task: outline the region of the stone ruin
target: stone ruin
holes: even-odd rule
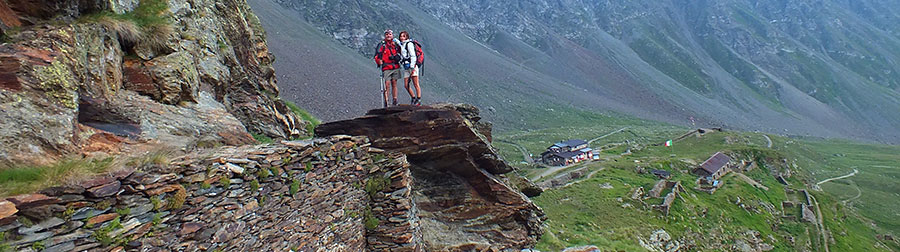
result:
[[[0,201],[0,232],[6,232],[7,246],[14,250],[73,251],[450,251],[505,251],[533,247],[542,232],[543,212],[526,197],[503,182],[501,177],[511,169],[489,148],[489,128],[477,122],[477,112],[457,106],[440,108],[419,107],[405,110],[378,110],[361,119],[325,124],[320,134],[327,137],[301,141],[285,141],[275,144],[221,148],[193,153],[176,159],[167,165],[146,165],[125,168],[81,183],[48,188],[38,193],[14,196]],[[372,135],[323,134],[340,129],[371,130]],[[394,129],[359,127],[370,121]]]
[[[664,213],[667,215],[671,206],[676,198],[682,192],[684,192],[684,188],[682,186],[680,181],[659,180],[654,186],[654,188],[649,192],[648,196],[655,198],[660,198],[662,192],[666,190],[671,189],[671,191],[663,197],[663,203],[656,205],[652,205],[651,207]]]
[[[571,171],[565,172],[550,179],[545,180],[535,184],[543,190],[558,188],[565,186],[573,181],[587,177],[592,174],[589,173],[590,169],[587,167],[581,167]]]

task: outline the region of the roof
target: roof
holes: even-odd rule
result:
[[[573,147],[587,144],[587,142],[583,140],[577,139],[570,139],[572,140],[562,141],[564,142],[559,142],[553,145],[553,146],[564,147]]]
[[[711,174],[715,173],[726,165],[731,161],[730,157],[721,152],[717,152],[717,153],[713,155],[703,163],[700,166],[700,168]]]

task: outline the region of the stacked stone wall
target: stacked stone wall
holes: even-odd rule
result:
[[[370,251],[424,251],[417,213],[414,200],[412,198],[412,178],[410,170],[410,164],[406,161],[406,156],[399,153],[391,153],[387,158],[391,159],[390,165],[382,166],[371,172],[367,186],[372,205],[371,210],[373,215],[378,221],[378,225],[373,225],[374,221],[367,221],[369,234],[368,239],[368,247]],[[383,188],[372,187],[377,183],[383,183]],[[374,157],[381,157],[379,154]]]
[[[371,154],[366,137],[333,136],[327,139],[287,142],[279,144],[223,148],[215,151],[197,153],[174,160],[170,165],[129,168],[74,185],[46,189],[40,193],[14,196],[0,202],[0,232],[4,232],[5,248],[22,251],[280,251],[422,251],[412,202],[409,198],[410,175],[404,154],[388,153],[372,148],[376,152]],[[373,178],[387,178],[388,184],[382,188],[370,188]],[[373,217],[379,220],[368,231],[366,226]]]

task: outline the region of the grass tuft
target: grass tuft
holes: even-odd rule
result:
[[[180,187],[172,197],[168,198],[167,207],[172,210],[177,210],[181,208],[185,202],[185,201],[187,197],[187,191],[184,187]]]
[[[377,228],[380,224],[380,220],[376,217],[375,216],[371,208],[367,207],[364,211],[364,224],[367,230],[373,230]]]
[[[67,159],[54,164],[42,166],[28,166],[0,167],[0,196],[6,196],[34,192],[43,188],[64,184],[104,173],[113,169],[116,164],[115,159],[111,157],[103,159]]]
[[[160,150],[151,152],[143,156],[131,158],[126,164],[126,165],[137,168],[142,168],[148,166],[167,166],[169,163],[171,158],[169,157],[174,153],[164,150]]]
[[[174,31],[171,18],[168,14],[168,2],[164,0],[142,0],[139,4],[133,11],[121,14],[108,11],[85,15],[79,20],[82,22],[90,22],[99,23],[111,30],[116,32],[121,40],[132,45],[140,43],[144,43],[156,50],[164,48],[167,39]]]
[[[290,195],[294,195],[299,191],[300,181],[298,180],[293,180],[291,185],[290,188]]]
[[[369,179],[366,183],[365,187],[365,191],[369,194],[370,197],[374,198],[377,193],[382,191],[387,188],[390,184],[390,179],[382,177],[374,177]]]
[[[274,141],[271,137],[264,135],[266,134],[258,133],[251,133],[251,134],[255,140],[261,144],[269,144],[274,143]]]
[[[219,183],[224,187],[222,188],[228,189],[226,188],[230,187],[231,183],[230,179],[227,177],[223,176],[219,179]]]
[[[257,179],[256,181],[255,179],[251,181],[250,184],[251,193],[254,192],[258,191],[259,187],[259,183]]]
[[[294,103],[286,100],[282,100],[291,110],[295,115],[300,117],[303,120],[309,122],[306,127],[306,128],[310,135],[313,135],[315,127],[322,123],[321,121],[314,116],[308,111],[301,108]]]

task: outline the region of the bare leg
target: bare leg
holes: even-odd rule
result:
[[[416,96],[414,95],[410,85],[410,78],[416,78],[414,77],[406,77],[404,81],[406,91],[407,91],[411,98],[415,98]]]
[[[392,96],[393,100],[397,100],[398,93],[397,84],[397,80],[395,79],[391,79],[391,86]]]
[[[382,91],[384,102],[385,105],[390,104],[388,98],[388,90],[386,87],[388,87],[390,83],[390,80],[385,80],[384,86],[385,88]]]
[[[415,87],[416,93],[416,98],[421,98],[421,89],[419,83],[419,77],[417,76],[412,76],[412,81]],[[412,94],[412,91],[409,92]]]

